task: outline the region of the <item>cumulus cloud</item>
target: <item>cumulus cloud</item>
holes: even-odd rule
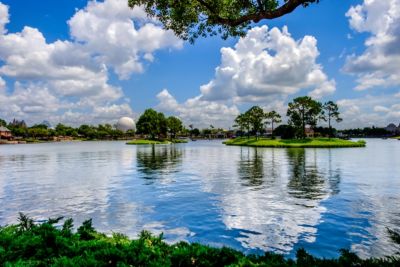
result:
[[[161,111],[180,117],[186,125],[192,124],[196,127],[200,128],[207,127],[211,124],[219,127],[223,127],[227,128],[231,127],[235,117],[239,114],[238,108],[234,105],[229,106],[218,102],[204,100],[200,95],[196,97],[188,99],[184,103],[180,103],[171,95],[166,88],[157,95],[159,102],[156,108]]]
[[[178,40],[172,31],[165,31],[153,21],[148,21],[146,14],[139,6],[134,9],[128,8],[126,0],[107,0],[102,3],[93,1],[88,4],[86,8],[77,12],[68,22],[71,30],[71,35],[74,40],[85,43],[85,48],[92,53],[99,53],[97,60],[112,67],[118,76],[122,79],[128,79],[133,72],[143,72],[143,67],[142,60],[152,61],[152,54],[157,50],[164,48],[178,48],[182,47],[182,41]]]
[[[270,31],[266,26],[252,28],[245,37],[241,38],[233,48],[225,47],[221,49],[221,64],[215,69],[215,77],[208,83],[200,87],[204,100],[221,100],[232,99],[236,102],[253,102],[262,101],[271,96],[285,96],[296,93],[302,89],[315,89],[309,94],[319,98],[335,91],[335,81],[328,79],[321,66],[315,61],[319,55],[317,40],[311,36],[306,36],[299,40],[293,40],[286,26],[282,30],[273,27]]]
[[[157,22],[147,18],[142,8],[129,9],[125,0],[106,0],[102,2],[90,1],[84,9],[78,11],[68,22],[70,28],[71,40],[59,40],[49,43],[39,29],[25,26],[21,32],[13,33],[8,33],[5,26],[9,21],[8,7],[0,2],[0,76],[12,78],[15,82],[7,85],[9,90],[3,90],[6,86],[4,79],[0,78],[0,116],[10,120],[15,117],[33,123],[46,119],[55,122],[67,122],[71,124],[109,122],[123,115],[134,115],[121,89],[109,83],[109,73],[110,69],[116,73],[120,79],[126,79],[136,72],[142,72],[144,68],[143,62],[152,62],[155,52],[160,49],[179,48],[183,45],[171,32],[163,30]]]
[[[2,77],[0,77],[0,93],[2,89],[3,90],[4,90],[6,86],[6,83]]]
[[[370,37],[365,42],[365,51],[359,55],[355,54],[348,56],[344,67],[344,71],[358,76],[356,90],[363,90],[375,87],[382,86],[387,87],[400,85],[400,0],[388,0],[384,1],[376,0],[365,0],[362,4],[351,7],[346,14],[349,19],[350,27],[355,31],[369,33]]]
[[[353,128],[360,127],[362,128],[368,126],[384,127],[390,123],[395,123],[396,125],[400,123],[400,106],[398,103],[398,99],[393,95],[388,94],[386,95],[379,95],[377,96],[367,95],[363,97],[351,99],[342,99],[337,102],[342,114],[341,115],[345,120],[337,126],[340,128]]]
[[[9,19],[8,6],[4,5],[0,2],[0,34],[2,34],[6,33],[5,25],[9,22]]]
[[[239,113],[238,105],[247,104],[259,104],[266,110],[275,110],[284,115],[287,109],[286,102],[289,96],[298,92],[302,89],[308,89],[311,96],[319,99],[336,91],[336,84],[334,80],[330,80],[316,60],[319,55],[316,38],[308,35],[298,41],[292,38],[286,26],[281,30],[275,27],[270,30],[265,26],[252,28],[245,37],[240,38],[234,47],[225,47],[221,49],[221,64],[216,68],[214,78],[208,83],[201,86],[199,95],[180,103],[165,89],[157,95],[159,102],[157,109],[177,115],[183,119],[187,124],[192,123],[199,127],[208,127],[210,123],[227,128],[232,127],[234,119]]]

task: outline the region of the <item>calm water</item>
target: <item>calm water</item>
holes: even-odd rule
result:
[[[349,248],[364,257],[390,255],[400,250],[389,239],[386,227],[400,230],[400,142],[395,140],[368,140],[367,148],[337,149],[282,149],[227,147],[216,141],[202,141],[170,146],[128,146],[121,142],[87,142],[0,146],[0,225],[15,223],[19,210],[39,220],[60,215],[74,218],[77,225],[87,218],[92,218],[96,227],[104,232],[119,231],[134,237],[144,228],[156,233],[164,232],[168,241],[186,240],[218,246],[227,245],[244,251],[257,253],[263,250],[271,250],[293,256],[296,249],[303,247],[315,255],[327,257],[337,256],[339,248]]]

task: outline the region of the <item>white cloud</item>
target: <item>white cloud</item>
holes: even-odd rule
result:
[[[391,110],[388,108],[383,106],[377,105],[378,106],[374,106],[373,110],[376,112],[388,112]]]
[[[360,55],[351,55],[347,57],[346,63],[343,69],[347,72],[358,76],[356,90],[363,90],[375,87],[382,86],[386,87],[395,86],[400,84],[400,70],[398,66],[400,66],[400,0],[388,0],[384,1],[376,0],[365,0],[362,4],[356,6],[352,6],[346,14],[349,19],[350,27],[358,32],[366,32],[371,35],[365,42],[366,50]]]
[[[8,6],[5,5],[0,2],[0,34],[2,34],[6,33],[5,25],[9,22],[9,19]]]
[[[161,111],[165,112],[169,114],[178,116],[183,120],[186,125],[193,124],[194,127],[201,128],[207,127],[211,124],[217,127],[223,127],[227,128],[231,127],[235,118],[239,113],[238,108],[234,105],[230,106],[213,101],[209,101],[205,100],[200,96],[188,99],[183,103],[178,103],[176,99],[169,93],[166,88],[157,95],[159,102],[156,108]]]
[[[6,83],[2,77],[0,77],[0,92],[6,88]]]
[[[317,99],[320,99],[325,96],[333,94],[336,90],[336,82],[333,80],[329,80],[331,81],[326,81],[324,82],[318,87],[309,93],[310,96]]]
[[[72,40],[58,40],[49,44],[39,29],[25,26],[21,32],[13,33],[8,33],[5,27],[9,20],[8,7],[0,2],[0,76],[12,78],[15,82],[14,86],[8,84],[9,91],[3,90],[6,86],[5,81],[0,77],[0,117],[10,120],[14,118],[24,119],[31,123],[39,122],[46,119],[54,123],[65,122],[72,124],[88,123],[111,122],[123,115],[132,116],[133,113],[121,88],[111,85],[109,81],[109,69],[115,70],[120,79],[129,78],[132,73],[144,71],[143,62],[150,62],[154,60],[154,54],[158,49],[179,48],[183,45],[171,32],[163,30],[157,22],[148,18],[142,8],[129,9],[125,0],[106,0],[102,2],[90,1],[84,9],[80,10],[68,21]]]
[[[341,112],[341,116],[344,118],[343,122],[338,125],[338,128],[354,128],[361,127],[361,128],[369,126],[383,127],[391,123],[400,124],[400,106],[397,99],[392,95],[387,94],[387,95],[374,96],[368,95],[359,98],[349,99],[342,99],[337,102]]]
[[[107,0],[104,2],[89,2],[86,8],[77,12],[68,22],[71,30],[71,34],[74,40],[85,43],[85,48],[92,53],[98,53],[101,55],[96,59],[101,62],[111,66],[121,79],[128,79],[133,72],[143,72],[142,58],[152,62],[152,55],[154,51],[164,48],[178,48],[182,47],[182,42],[174,35],[172,31],[166,31],[157,25],[147,19],[145,12],[139,7],[132,9],[128,8],[126,0]],[[140,22],[136,26],[133,20]]]
[[[157,95],[159,103],[156,108],[162,111],[178,115],[188,124],[193,124],[197,127],[207,127],[211,124],[227,128],[232,127],[235,118],[240,112],[237,105],[246,103],[262,105],[265,110],[275,110],[284,115],[286,111],[286,102],[289,95],[297,93],[302,89],[310,89],[309,94],[317,99],[335,92],[336,84],[334,80],[330,80],[316,61],[319,54],[316,39],[311,36],[307,36],[297,41],[291,37],[286,26],[281,30],[274,28],[270,30],[265,26],[252,28],[244,38],[240,38],[233,48],[227,47],[221,48],[221,62],[215,71],[215,77],[208,83],[201,86],[199,95],[180,103],[165,89]]]
[[[225,47],[221,49],[221,64],[216,69],[214,78],[207,84],[201,86],[201,92],[205,100],[223,100],[232,99],[236,102],[254,102],[261,101],[272,96],[285,96],[296,93],[302,89],[316,89],[310,93],[317,98],[335,92],[335,82],[328,79],[321,66],[315,62],[319,54],[317,47],[317,40],[311,36],[306,36],[297,41],[292,38],[286,26],[281,30],[273,28],[269,31],[267,26],[252,28],[246,36],[240,39],[234,48]]]

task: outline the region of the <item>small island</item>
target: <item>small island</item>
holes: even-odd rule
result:
[[[265,147],[280,148],[337,148],[360,147],[365,147],[366,143],[362,140],[356,142],[354,141],[344,140],[336,138],[317,138],[295,139],[284,139],[250,138],[241,137],[229,140],[223,143],[227,145],[238,146]]]
[[[161,112],[157,112],[156,110],[152,109],[148,109],[140,116],[136,126],[137,128],[137,133],[143,137],[136,139],[130,141],[125,144],[130,145],[162,145],[180,143],[187,143],[187,141],[183,139],[178,139],[177,134],[182,132],[184,129],[182,121],[178,118],[173,116],[167,117]]]
[[[170,144],[183,143],[187,143],[187,141],[182,139],[176,139],[168,140],[160,139],[162,140],[152,139],[135,139],[137,140],[132,140],[126,143],[128,145],[163,145]]]
[[[288,125],[282,124],[274,130],[274,124],[282,122],[280,114],[275,111],[265,112],[260,106],[254,106],[244,113],[237,116],[235,120],[235,127],[239,127],[239,132],[242,133],[239,137],[223,142],[225,145],[240,146],[263,147],[290,148],[333,148],[366,147],[366,142],[362,140],[358,141],[353,141],[335,138],[335,132],[331,125],[332,121],[342,122],[337,104],[331,101],[329,101],[323,104],[307,96],[296,98],[288,104],[287,115],[288,121]],[[319,121],[325,121],[328,127],[316,127]],[[264,125],[270,124],[271,128],[269,132],[265,130]],[[278,140],[275,136],[279,136]]]

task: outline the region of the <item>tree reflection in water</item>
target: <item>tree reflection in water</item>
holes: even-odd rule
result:
[[[147,179],[154,179],[158,177],[163,174],[174,173],[178,171],[177,166],[181,165],[183,152],[179,146],[172,145],[162,146],[153,145],[151,146],[137,146],[137,163],[138,171],[143,173]]]
[[[288,193],[297,198],[315,200],[324,198],[328,193],[324,184],[325,181],[322,176],[318,171],[317,165],[316,152],[317,151],[313,150],[314,155],[314,159],[307,158],[305,149],[301,148],[295,148],[291,149],[286,149],[287,153],[289,164],[291,171],[288,184]]]
[[[328,172],[329,186],[331,190],[331,195],[336,195],[340,193],[339,184],[340,186],[341,178],[340,169],[338,169],[334,170],[332,166],[332,149],[329,149],[328,156],[328,165],[329,167]]]
[[[254,187],[261,190],[260,186],[264,183],[263,178],[264,180],[264,168],[262,151],[256,148],[242,148],[240,154],[240,159],[238,163],[238,172],[239,178],[243,181],[242,185]]]

